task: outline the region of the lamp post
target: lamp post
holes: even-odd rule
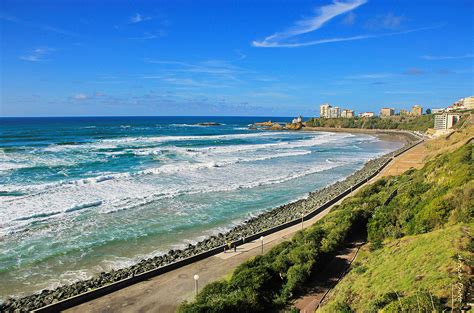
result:
[[[263,243],[264,237],[262,236],[260,237],[261,243],[261,253],[263,256],[263,247],[264,241]]]
[[[197,274],[194,275],[195,285],[195,294],[197,297],[198,293],[198,285],[199,275]]]
[[[301,216],[301,230],[303,230],[304,226],[304,213],[302,213]]]

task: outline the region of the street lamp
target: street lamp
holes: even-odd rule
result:
[[[195,294],[197,297],[198,293],[198,285],[199,275],[195,274],[194,276],[195,284]]]
[[[302,213],[301,216],[301,228],[303,231],[304,225],[304,213]]]
[[[261,243],[261,253],[263,256],[263,247],[264,241],[263,243],[264,237],[262,236],[260,237]]]

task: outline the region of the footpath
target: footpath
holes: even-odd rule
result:
[[[67,312],[158,312],[162,313],[175,312],[177,307],[185,300],[191,300],[195,292],[195,286],[194,275],[199,274],[198,289],[211,282],[222,278],[230,274],[238,265],[262,252],[262,244],[259,239],[239,246],[236,252],[232,251],[227,251],[158,276],[148,280],[130,286],[67,310]],[[419,167],[422,163],[423,155],[423,143],[397,157],[377,176],[372,179],[369,183],[382,176],[399,174],[410,167]],[[299,224],[263,237],[263,248],[264,252],[281,242],[291,239],[294,234],[303,226]],[[299,303],[311,303],[311,305],[319,304],[318,300],[330,287],[316,289],[316,293],[307,295],[303,302],[296,302],[297,308]],[[331,210],[331,206],[311,219],[304,222],[303,227],[305,228],[310,226],[319,220]],[[348,259],[354,251],[349,249],[338,257]],[[335,275],[339,274],[336,269]],[[413,152],[416,148],[418,152]]]

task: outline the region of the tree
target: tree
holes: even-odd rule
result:
[[[425,112],[427,113],[425,114],[429,114],[427,115],[431,114],[431,109],[429,108],[427,108]]]

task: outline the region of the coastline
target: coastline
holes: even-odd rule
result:
[[[209,237],[194,245],[188,245],[185,249],[171,250],[165,255],[142,260],[138,263],[128,267],[106,273],[104,272],[90,279],[76,282],[70,285],[61,286],[53,290],[44,290],[40,293],[16,299],[8,299],[0,306],[0,310],[13,310],[17,309],[30,310],[42,307],[115,282],[179,261],[224,245],[229,241],[233,242],[293,220],[298,219],[337,196],[343,191],[363,180],[375,172],[392,156],[414,143],[416,136],[408,132],[395,132],[404,138],[405,144],[402,148],[367,162],[364,167],[342,180],[324,188],[310,193],[307,197],[266,211],[250,219],[235,227],[226,233],[219,233],[218,235]],[[370,134],[389,135],[394,139],[394,132],[378,131],[371,130]],[[320,131],[333,131],[331,130],[316,129]]]

